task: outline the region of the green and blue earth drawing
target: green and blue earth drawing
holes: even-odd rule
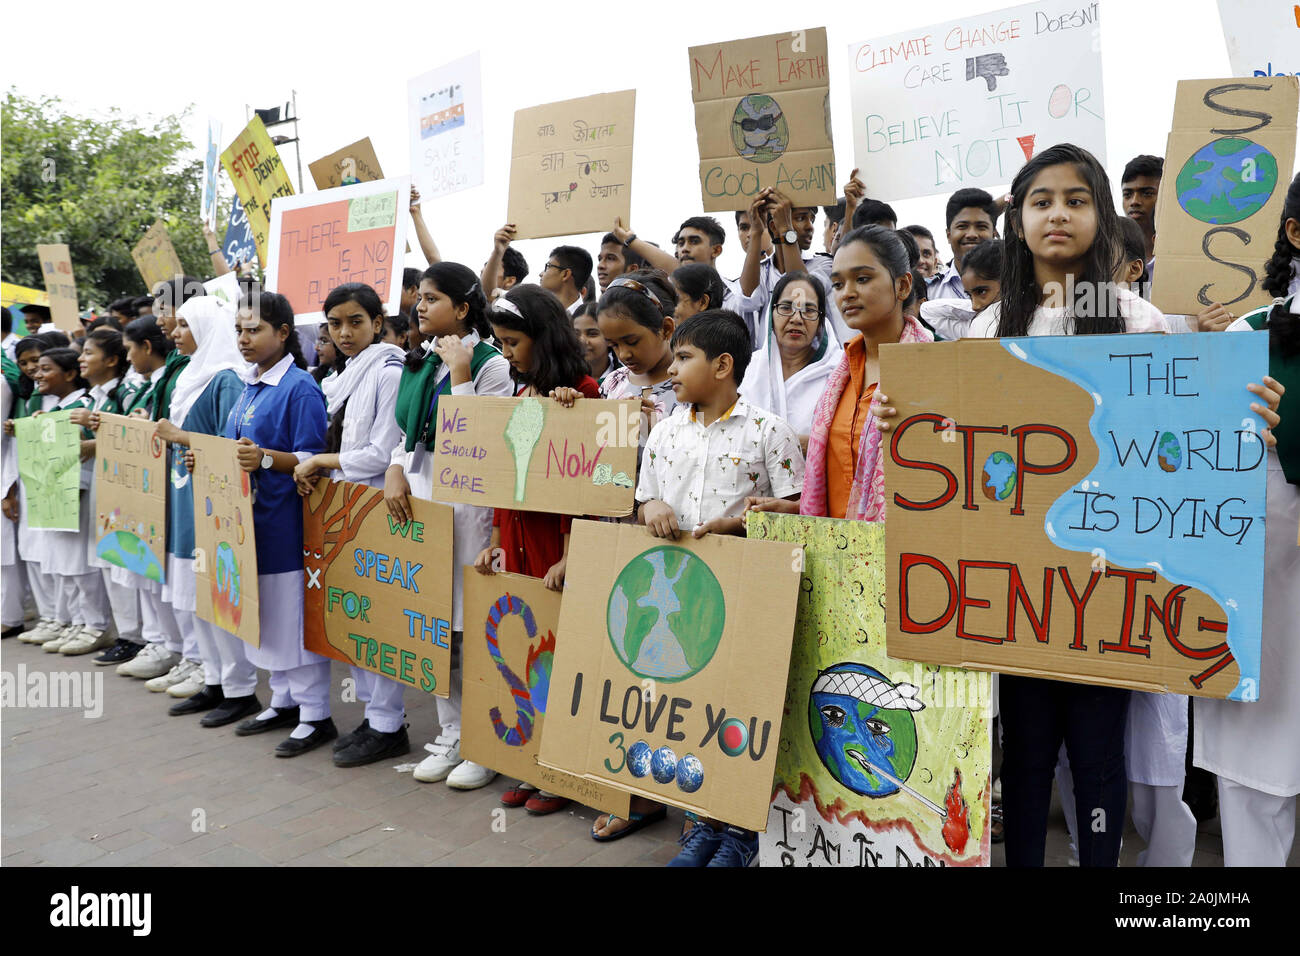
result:
[[[1237,223],[1254,215],[1267,203],[1278,183],[1277,159],[1263,146],[1243,138],[1222,138],[1204,145],[1193,154],[1178,172],[1175,184],[1178,203],[1189,215],[1202,222],[1219,225]]]

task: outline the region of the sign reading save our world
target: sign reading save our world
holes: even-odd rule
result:
[[[884,445],[889,593],[886,601],[889,655],[903,659],[1246,701],[1280,689],[1260,673],[1266,450],[1246,386],[1268,372],[1266,334],[1037,337],[882,348],[881,376],[899,413]]]

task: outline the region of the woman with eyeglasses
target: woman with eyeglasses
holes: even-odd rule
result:
[[[751,361],[740,390],[746,401],[785,420],[797,434],[805,451],[817,405],[842,354],[842,349],[830,324],[825,321],[825,295],[821,284],[804,273],[789,273],[781,277],[773,291],[766,340]]]

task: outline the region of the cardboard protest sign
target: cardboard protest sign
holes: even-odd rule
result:
[[[1218,0],[1218,8],[1232,73],[1238,77],[1247,77],[1300,75],[1300,7],[1292,0]]]
[[[198,617],[228,631],[254,647],[260,647],[260,635],[258,573],[253,519],[250,474],[239,467],[235,454],[235,441],[191,432],[190,436],[196,464],[191,483],[194,498],[196,599]]]
[[[239,264],[253,262],[257,256],[257,248],[249,221],[239,198],[235,197],[232,202],[226,230],[222,245],[223,256],[233,270]]]
[[[715,535],[658,540],[636,525],[575,520],[572,526],[565,590],[551,684],[558,705],[550,707],[540,763],[752,830],[766,827],[802,561],[802,548],[796,545]]]
[[[148,290],[152,290],[157,283],[174,278],[185,273],[163,220],[158,220],[148,230],[132,251],[132,256]]]
[[[261,118],[256,114],[231,145],[221,155],[222,163],[236,190],[251,229],[260,263],[266,265],[273,198],[295,195],[293,186],[278,154],[267,133]]]
[[[561,593],[547,590],[540,579],[505,573],[482,575],[467,567],[464,571],[464,624],[462,703],[462,755],[466,759],[599,810],[627,818],[630,798],[627,792],[538,764],[537,756],[543,736],[561,602]]]
[[[990,858],[991,675],[892,659],[886,652],[884,601],[886,584],[884,527],[880,524],[767,513],[750,514],[746,527],[750,539],[783,541],[804,545],[804,563],[768,829],[759,842],[761,866],[988,866]]]
[[[826,30],[822,27],[689,48],[688,53],[698,141],[703,208],[706,212],[748,209],[756,193],[771,185],[790,197],[796,207],[835,204],[838,191],[831,134]]]
[[[1295,157],[1300,81],[1295,75],[1265,78],[1180,81],[1177,86],[1173,123],[1166,147],[1164,172],[1157,201],[1153,303],[1164,312],[1191,315],[1218,301],[1238,315],[1272,302],[1261,286],[1264,265],[1272,253]]]
[[[201,220],[215,233],[217,226],[217,201],[218,197],[217,180],[222,126],[218,120],[209,118],[208,127],[208,141],[205,153],[203,181],[200,208]]]
[[[144,419],[101,412],[96,436],[94,537],[96,555],[101,559],[153,581],[165,582],[166,554],[166,494],[168,475],[166,444],[155,436],[155,422]]]
[[[14,420],[16,448],[28,527],[38,529],[78,531],[80,527],[79,498],[81,429],[68,421],[69,412],[65,410]]]
[[[483,184],[483,123],[482,86],[479,53],[475,53],[411,79],[408,83],[408,110],[411,150],[411,177],[423,201]]]
[[[443,395],[438,404],[438,427],[433,453],[433,497],[440,501],[553,513],[616,516],[630,515],[634,507],[636,460],[640,422],[639,402],[583,399],[567,409],[552,399]]]
[[[68,247],[65,243],[51,244],[38,244],[36,248],[41,267],[53,324],[59,329],[69,333],[81,330],[75,280]]]
[[[322,305],[335,286],[360,281],[375,288],[390,315],[400,313],[402,262],[409,202],[409,179],[404,177],[341,187],[302,196],[279,199],[273,204],[266,276],[267,289],[285,295],[294,306],[297,324],[316,324],[324,320]]]
[[[630,211],[635,90],[627,90],[556,102],[515,112],[507,218],[517,226],[517,238],[539,238],[608,231],[617,216],[628,222]]]
[[[309,164],[309,170],[317,188],[323,190],[356,183],[377,181],[384,178],[380,165],[369,138],[365,137]]]
[[[1260,665],[1265,496],[1263,420],[1250,411],[1246,383],[1260,381],[1268,366],[1267,335],[1235,334],[1049,336],[882,348],[880,375],[899,414],[883,445],[888,556],[888,651],[893,657],[1025,675],[1248,701],[1271,692]]]
[[[1067,141],[1087,149],[1105,164],[1106,148],[1098,3],[1076,3],[1071,0],[1042,0],[850,45],[849,71],[854,133],[854,162],[873,195],[895,200],[1010,183],[1021,166],[1041,149]]]
[[[304,648],[361,667],[428,693],[448,697],[452,608],[452,508],[410,496],[413,521],[402,523],[393,519],[384,503],[382,490],[355,483],[321,480],[304,503],[305,611]]]

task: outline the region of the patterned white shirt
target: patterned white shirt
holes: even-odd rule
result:
[[[805,462],[795,433],[786,422],[739,399],[730,410],[707,427],[697,422],[694,407],[684,406],[654,427],[647,442],[636,493],[638,503],[658,499],[672,507],[682,530],[688,531],[714,518],[741,516],[746,496],[790,497],[801,493]]]

